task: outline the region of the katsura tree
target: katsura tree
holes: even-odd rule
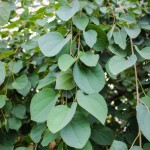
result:
[[[2,0],[0,3],[0,130],[0,150],[79,150],[150,150],[150,60],[150,1],[146,0],[59,0]]]

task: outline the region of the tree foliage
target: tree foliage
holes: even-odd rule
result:
[[[38,0],[34,1],[24,0],[2,0],[0,3],[0,129],[0,150],[31,150],[35,149],[44,150],[52,149],[61,150],[126,150],[150,150],[150,62],[150,2],[145,0],[92,0]]]

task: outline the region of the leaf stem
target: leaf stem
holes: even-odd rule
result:
[[[140,101],[139,94],[139,89],[138,80],[137,69],[136,64],[135,62],[134,67],[135,79],[136,89],[136,93],[137,105]],[[140,129],[140,127],[138,132],[139,138],[139,146],[142,147],[142,137]],[[131,47],[132,55],[134,55],[133,41],[131,37],[130,40]],[[133,142],[133,144],[134,144],[134,143]]]
[[[71,35],[70,48],[70,54],[72,57],[72,48],[73,36],[73,24],[71,19]]]

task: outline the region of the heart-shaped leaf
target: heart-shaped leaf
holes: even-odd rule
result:
[[[73,77],[72,70],[68,69],[70,70],[68,70],[65,72],[60,72],[57,77],[56,82],[56,89],[70,90],[74,88],[75,87],[75,83]]]
[[[77,104],[78,103],[74,102],[71,107],[71,108],[66,107],[68,106],[63,105],[59,105],[53,108],[52,109],[49,114],[48,117],[47,121],[47,125],[49,129],[52,133],[55,133],[59,131],[67,125],[72,119],[74,115],[76,110]]]
[[[144,105],[140,103],[136,106],[137,118],[138,124],[140,129],[145,137],[146,137],[149,142],[150,140],[150,112],[149,108],[144,106]]]
[[[28,83],[28,77],[27,76],[23,74],[24,75],[22,75],[16,79],[15,80],[12,84],[13,88],[18,89],[16,90],[20,90],[26,87]]]
[[[108,65],[110,72],[114,75],[116,75],[132,66],[136,63],[137,58],[136,55],[131,55],[128,59],[127,61],[124,57],[118,56],[114,56],[109,60]]]
[[[139,50],[139,49],[136,45],[134,46],[136,50],[139,54],[141,56],[145,59],[146,59],[150,60],[150,47],[146,47],[141,50]]]
[[[126,42],[127,34],[124,30],[123,28],[117,32],[114,32],[113,35],[115,43],[119,45],[122,49],[125,49],[126,47]]]
[[[30,109],[31,117],[32,120],[38,122],[42,122],[47,120],[48,114],[55,105],[58,98],[58,96],[53,90],[46,88],[39,92],[34,95],[31,101]]]
[[[83,32],[83,36],[85,40],[85,41],[90,48],[92,48],[96,42],[97,40],[97,32],[93,30],[87,30],[89,31],[85,31]]]
[[[140,33],[141,32],[141,28],[138,26],[134,26],[129,28],[127,27],[125,27],[125,29],[129,37],[133,39],[137,37]]]
[[[38,39],[38,43],[40,48],[42,52],[45,56],[50,57],[57,55],[62,49],[65,45],[71,38],[71,37],[69,34],[65,39],[60,33],[56,32],[52,32],[48,33],[42,36]]]
[[[71,56],[67,54],[63,54],[65,55],[61,55],[58,60],[58,65],[60,69],[60,70],[65,71],[66,71],[73,65],[76,60]]]
[[[30,136],[31,138],[34,142],[35,143],[39,143],[39,142],[41,139],[42,134],[46,128],[46,125],[44,124],[38,124],[34,126],[32,127],[34,128],[32,128]]]
[[[80,58],[81,61],[87,66],[91,67],[95,67],[97,64],[99,59],[99,55],[97,53],[96,55],[89,51],[88,52],[84,52]]]
[[[82,15],[76,15],[73,19],[73,24],[79,29],[84,31],[86,28],[89,22],[89,21],[88,17],[84,14],[80,14]]]
[[[77,93],[77,98],[78,104],[92,115],[96,118],[103,124],[105,123],[108,111],[107,105],[105,100],[104,99],[100,94],[96,93],[88,95],[85,95],[80,89]]]
[[[23,67],[23,61],[19,60],[15,62],[14,61],[10,61],[8,64],[9,70],[14,73],[18,73]]]
[[[76,63],[74,67],[73,72],[74,79],[78,87],[86,93],[89,94],[95,93],[95,92],[97,93],[98,92],[104,87],[105,83],[105,76],[103,71],[100,65],[98,63],[96,67],[94,67],[86,68],[78,63]]]
[[[63,6],[59,8],[56,12],[56,13],[61,20],[66,21],[67,21],[74,16],[77,11],[79,11],[79,4],[78,0],[74,0],[72,6],[73,7],[67,6]]]
[[[90,136],[91,132],[90,125],[86,118],[82,115],[80,113],[76,113],[72,120],[65,128],[60,131],[60,134],[65,143],[70,146],[76,148],[83,148],[87,142]]]
[[[44,18],[46,19],[41,20],[43,19],[37,19],[36,22],[37,24],[43,27],[47,22],[48,20],[48,18]]]

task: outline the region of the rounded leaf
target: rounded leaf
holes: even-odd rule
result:
[[[65,55],[61,55],[58,60],[58,65],[61,71],[66,71],[74,64],[75,60],[73,57],[67,54],[63,54]]]
[[[60,33],[56,32],[51,32],[49,33],[48,33],[42,36],[38,39],[38,43],[40,48],[42,52],[45,56],[50,57],[57,55],[62,49],[69,40],[70,40],[71,36],[69,34],[66,38],[66,40]]]
[[[26,87],[28,83],[28,79],[26,75],[22,75],[16,79],[15,80],[12,84],[13,88],[17,89],[18,90],[22,89]]]
[[[105,123],[108,111],[107,105],[105,100],[104,99],[100,94],[96,93],[88,95],[85,95],[80,89],[77,93],[77,98],[78,104],[92,115],[96,118],[103,124]]]
[[[83,32],[83,36],[87,45],[91,48],[93,47],[97,40],[97,32],[94,30],[87,30],[89,31],[85,31]]]
[[[72,70],[68,69],[70,70],[68,70],[65,72],[60,72],[57,77],[56,82],[56,87],[55,88],[57,89],[70,90],[74,88],[75,87],[75,83],[73,77]]]
[[[65,128],[60,131],[60,134],[65,143],[71,147],[78,148],[83,148],[86,144],[90,136],[91,132],[90,125],[86,118],[81,114],[79,113],[77,113],[72,120]]]
[[[135,64],[137,59],[136,55],[131,55],[128,59],[127,61],[124,57],[119,56],[115,55],[117,56],[114,56],[109,60],[108,65],[110,72],[114,75],[116,75],[129,68]]]
[[[68,106],[63,105],[59,105],[53,108],[52,109],[49,114],[48,117],[47,121],[47,125],[49,129],[52,133],[55,133],[59,131],[67,125],[72,119],[74,115],[76,110],[77,104],[78,103],[74,102],[71,107],[71,108],[66,107]]]
[[[101,91],[105,84],[105,76],[103,71],[100,65],[98,63],[96,67],[92,67],[90,68],[82,66],[78,63],[76,63],[74,67],[73,72],[74,79],[78,87],[85,92],[85,93],[90,94]]]
[[[89,51],[84,53],[83,53],[81,57],[80,58],[81,61],[87,66],[91,67],[95,67],[97,64],[99,59],[99,55],[97,54],[93,54],[93,53]]]
[[[4,82],[5,78],[5,73],[6,75],[4,63],[0,61],[0,85]]]
[[[31,116],[31,120],[38,122],[42,122],[47,120],[48,114],[55,105],[58,98],[58,95],[52,90],[47,88],[45,89],[44,89],[34,95],[31,101],[30,110]]]

